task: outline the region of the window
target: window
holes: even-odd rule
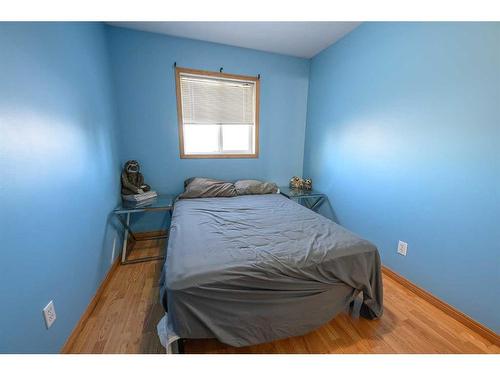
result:
[[[258,158],[259,104],[259,80],[255,77],[242,76],[180,68],[176,68],[177,106],[179,121],[179,131],[180,153],[181,158]]]

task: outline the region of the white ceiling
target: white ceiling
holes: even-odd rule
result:
[[[306,58],[311,58],[322,50],[331,45],[358,26],[361,22],[107,22],[111,25],[145,31],[218,43],[276,53]]]

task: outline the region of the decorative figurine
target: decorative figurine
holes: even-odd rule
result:
[[[301,189],[302,183],[302,179],[296,176],[295,176],[290,179],[289,187],[293,189]]]
[[[140,171],[140,167],[138,162],[134,160],[128,160],[125,164],[121,177],[122,188],[121,191],[122,195],[129,195],[142,194],[151,190],[150,186],[144,183],[144,178]]]
[[[305,180],[299,177],[295,176],[290,179],[289,187],[293,189],[302,190],[311,190],[312,188],[312,181],[310,178],[306,179]]]
[[[308,178],[304,180],[303,181],[303,189],[306,190],[312,190],[312,179]]]

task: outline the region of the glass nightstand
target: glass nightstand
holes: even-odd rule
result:
[[[326,199],[326,195],[317,191],[313,190],[309,190],[295,189],[288,187],[280,187],[280,193],[290,199],[296,200],[300,204],[316,212],[325,201]]]
[[[133,260],[127,261],[127,243],[129,234],[136,241],[140,241],[162,239],[168,238],[168,230],[166,235],[141,237],[139,238],[135,235],[130,226],[130,218],[132,213],[166,211],[171,216],[173,211],[174,199],[174,195],[160,195],[144,202],[136,203],[126,201],[122,201],[120,205],[112,211],[119,219],[124,228],[124,235],[121,259],[121,264],[135,263],[153,260],[163,259],[164,255],[158,256],[154,256],[139,258]]]

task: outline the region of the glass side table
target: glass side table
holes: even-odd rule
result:
[[[294,189],[289,187],[280,187],[280,193],[290,199],[296,200],[300,204],[316,212],[326,200],[326,195],[317,191],[313,190]]]
[[[174,204],[174,195],[161,195],[143,202],[137,203],[126,201],[122,201],[120,205],[112,211],[117,216],[124,228],[124,235],[121,259],[121,263],[124,264],[136,263],[154,260],[163,259],[165,255],[139,258],[133,260],[127,261],[127,244],[129,234],[136,241],[142,241],[168,238],[168,230],[166,235],[152,236],[138,238],[131,229],[130,224],[130,218],[133,213],[150,212],[167,211],[171,218]]]

